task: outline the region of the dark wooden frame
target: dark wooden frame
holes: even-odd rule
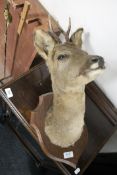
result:
[[[86,88],[86,92],[87,94],[99,108],[106,116],[110,121],[113,125],[117,125],[117,110],[107,97],[102,91],[99,87],[95,82],[93,82],[89,84]]]

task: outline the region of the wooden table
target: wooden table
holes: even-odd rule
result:
[[[64,173],[62,174],[69,175],[74,173],[74,169],[62,163],[51,160],[45,156],[37,142],[37,138],[29,123],[30,119],[30,111],[34,109],[38,103],[38,96],[44,93],[51,92],[51,83],[49,75],[48,70],[45,64],[40,64],[29,71],[15,80],[7,84],[0,89],[0,94],[2,99],[7,105],[7,112],[8,116],[7,121],[18,137],[22,143],[29,152],[35,160],[44,166],[49,167],[56,169],[56,165]],[[91,83],[87,86],[86,91],[87,95],[86,100],[86,116],[85,118],[88,129],[89,135],[89,139],[88,144],[85,150],[78,163],[77,167],[80,167],[82,175],[83,173],[96,156],[100,150],[117,128],[117,114],[112,105],[109,101],[101,91],[94,83]],[[11,91],[13,96],[9,99],[5,92],[9,87]],[[14,114],[15,115],[11,115],[11,113]]]

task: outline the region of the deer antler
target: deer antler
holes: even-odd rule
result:
[[[69,16],[69,23],[68,28],[66,32],[63,30],[62,31],[63,35],[65,36],[66,42],[70,40],[69,37],[70,32],[71,28],[71,18]]]
[[[58,36],[56,34],[53,29],[53,28],[50,15],[48,16],[49,22],[49,32],[52,37],[58,42],[61,43],[62,42]],[[69,23],[68,28],[66,32],[59,26],[59,23],[58,26],[61,32],[64,36],[67,43],[70,39],[69,40],[69,36],[71,28],[71,18],[69,18]]]
[[[60,27],[58,23],[58,25],[61,32],[64,36],[66,41],[67,42],[71,41],[70,40],[69,36],[71,28],[71,18],[69,16],[69,23],[68,28],[66,32],[61,28]]]
[[[69,16],[69,22],[68,29],[66,33],[66,36],[69,40],[69,36],[71,29],[71,18]]]
[[[61,43],[61,40],[60,39],[56,34],[53,29],[53,28],[50,15],[48,16],[49,24],[49,32],[52,37],[58,42]]]

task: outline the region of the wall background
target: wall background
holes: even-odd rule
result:
[[[72,25],[71,35],[78,27],[83,27],[84,29],[84,34],[83,41],[84,39],[83,49],[84,49],[90,54],[95,54],[103,56],[105,58],[106,66],[107,67],[103,75],[100,76],[96,81],[100,87],[115,106],[117,107],[117,1],[115,0],[62,0],[40,0],[40,1],[55,19],[57,20],[64,30],[67,30],[68,22],[68,18],[71,17]]]

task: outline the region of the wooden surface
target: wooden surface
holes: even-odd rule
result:
[[[10,99],[15,105],[22,114],[27,121],[30,121],[30,114],[31,110],[35,109],[37,105],[39,102],[39,98],[38,98],[42,93],[46,93],[49,91],[51,91],[51,82],[49,76],[47,67],[43,64],[41,64],[38,68],[38,66],[33,69],[33,70],[28,72],[22,77],[23,76],[19,77],[18,78],[15,82],[14,80],[9,83],[6,84],[5,87],[10,87],[13,93],[13,98]],[[44,75],[43,73],[44,71]]]
[[[22,31],[19,37],[18,36],[18,28],[25,0],[11,0],[10,7],[10,12],[12,16],[12,22],[9,26],[7,32],[7,40],[6,61],[6,73],[5,77],[7,77],[13,73],[10,79],[9,78],[4,81],[5,83],[10,81],[11,79],[15,78],[20,75],[29,70],[30,67],[35,57],[36,53],[33,42],[33,32],[36,26],[37,27],[38,27],[48,31],[48,13],[40,3],[38,0],[27,0],[30,4],[30,8],[27,15],[25,22],[21,31]],[[0,0],[0,19],[1,23],[0,32],[0,42],[1,40],[0,47],[0,79],[4,78],[4,61],[5,57],[4,53],[5,43],[5,34],[4,36],[5,31],[4,28],[5,22],[3,14],[4,10],[4,0]],[[55,30],[57,31],[57,25],[53,20]],[[13,72],[12,71],[12,65],[14,65],[13,68]]]
[[[86,99],[87,99],[86,108],[86,117],[85,119],[87,124],[88,130],[88,134],[89,138],[87,146],[77,165],[81,168],[81,175],[84,171],[93,160],[96,156],[99,151],[107,141],[117,128],[117,125],[112,123],[108,118],[102,109],[106,108],[104,103],[100,103],[101,107],[100,109],[99,104],[98,102],[98,108],[96,104],[95,98],[94,97],[95,104],[91,99],[92,96],[93,98],[93,93],[91,96],[89,89],[87,88],[86,87],[86,91],[88,95]],[[27,121],[30,121],[30,111],[35,108],[38,103],[38,96],[41,94],[52,91],[51,90],[51,83],[48,72],[47,68],[43,63],[42,65],[35,67],[34,70],[30,71],[23,76],[19,78],[15,81],[11,83],[6,85],[3,89],[3,90],[8,87],[10,87],[13,93],[13,98],[9,98],[13,103],[19,110]],[[93,92],[98,100],[99,101],[105,101],[109,109],[109,103],[107,99],[103,96],[103,94],[99,88],[96,88]],[[100,99],[99,93],[102,93],[102,98]],[[93,85],[95,83],[91,83],[88,85],[90,89],[91,84]]]
[[[1,80],[4,76],[4,65],[5,51],[5,27],[4,12],[4,3],[3,2],[5,1],[0,0],[0,78]]]
[[[90,83],[86,88],[87,95],[90,96],[90,97],[93,101],[100,109],[106,116],[110,122],[114,125],[117,125],[117,109],[115,107],[106,96],[96,85],[95,83]]]

